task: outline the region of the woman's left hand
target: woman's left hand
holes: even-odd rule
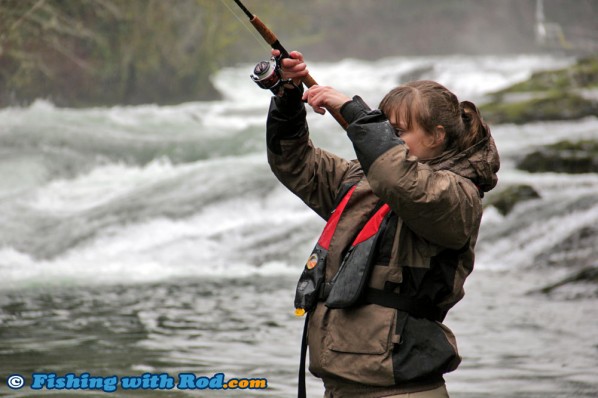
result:
[[[350,98],[329,86],[324,86],[314,85],[307,90],[303,95],[303,100],[308,102],[317,114],[325,114],[326,109],[339,111],[343,104],[352,100]]]

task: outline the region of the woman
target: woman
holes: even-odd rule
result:
[[[391,90],[381,102],[378,110],[372,110],[358,97],[350,98],[329,87],[313,86],[303,94],[300,79],[308,74],[301,53],[293,52],[282,61],[283,77],[293,79],[295,85],[287,85],[283,95],[272,99],[267,122],[268,159],[274,173],[279,180],[329,223],[306,266],[297,291],[296,305],[309,311],[308,338],[311,373],[323,380],[327,397],[448,397],[442,374],[455,370],[460,361],[454,335],[441,323],[448,311],[464,296],[463,283],[473,268],[475,244],[482,214],[481,196],[496,185],[499,160],[494,142],[475,105],[469,102],[459,103],[455,95],[438,83],[427,81],[412,82]],[[322,115],[326,109],[339,111],[348,124],[347,133],[358,159],[350,162],[314,146],[310,142],[304,100]],[[315,302],[309,306],[306,286],[316,287]],[[311,283],[314,270],[319,270],[324,280]]]

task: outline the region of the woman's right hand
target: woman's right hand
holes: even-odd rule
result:
[[[281,64],[282,74],[283,79],[292,79],[295,85],[300,86],[302,83],[303,78],[309,74],[306,63],[304,62],[303,55],[299,52],[295,51],[291,51],[289,54],[290,58],[285,58],[281,60]],[[276,57],[280,56],[280,51],[272,48],[272,55]]]
[[[326,86],[312,85],[303,95],[303,100],[308,102],[308,103],[314,110],[317,114],[325,114],[326,110],[333,112],[340,112],[341,107],[347,102],[352,100],[349,97],[330,86]]]
[[[326,109],[338,112],[343,104],[351,99],[342,93],[329,86],[324,86],[312,85],[310,89],[304,92],[302,99],[310,104],[315,112],[322,115],[326,113]],[[304,77],[309,74],[306,64],[301,53],[297,51],[293,51],[289,53],[290,58],[285,58],[281,60],[282,75],[283,79],[292,79],[295,85],[300,86]],[[280,55],[280,51],[273,49],[271,54],[276,57]]]

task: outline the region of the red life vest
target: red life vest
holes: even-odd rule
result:
[[[384,204],[377,209],[357,235],[346,254],[338,271],[330,282],[325,283],[325,263],[331,241],[344,210],[355,189],[354,185],[344,196],[329,218],[319,239],[307,261],[297,286],[295,298],[296,315],[300,316],[312,310],[320,300],[326,300],[326,305],[331,308],[345,308],[354,304],[359,298],[366,284],[372,259],[374,245],[379,235],[386,217],[390,212],[390,207]]]

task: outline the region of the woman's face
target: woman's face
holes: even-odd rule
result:
[[[403,111],[397,113],[393,113],[388,117],[391,124],[395,129],[396,134],[408,145],[410,154],[415,156],[420,160],[424,160],[433,158],[439,156],[442,152],[444,148],[444,130],[441,125],[436,128],[442,131],[437,131],[436,135],[428,133],[418,124],[414,117],[411,118],[411,126],[410,130],[402,117],[399,121],[397,115],[404,115]]]

